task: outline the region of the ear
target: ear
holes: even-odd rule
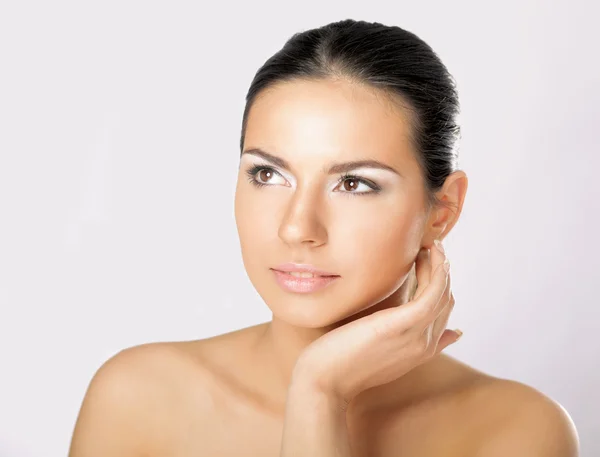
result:
[[[431,209],[431,213],[429,217],[422,242],[424,247],[431,248],[435,239],[443,240],[452,229],[456,223],[462,211],[463,206],[468,186],[468,179],[466,173],[459,169],[448,176],[442,188],[435,194],[443,204]]]

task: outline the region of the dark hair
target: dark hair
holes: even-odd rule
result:
[[[294,80],[315,80],[343,78],[371,89],[378,89],[388,96],[389,100],[403,108],[410,120],[411,141],[426,185],[427,203],[429,207],[438,205],[447,206],[447,202],[442,202],[434,195],[443,185],[447,177],[456,170],[460,129],[457,118],[460,110],[455,81],[437,55],[428,44],[414,34],[397,26],[386,26],[380,23],[347,19],[316,28],[294,34],[275,55],[269,58],[257,72],[248,90],[242,124],[240,153],[243,147],[249,111],[257,96],[278,83]]]

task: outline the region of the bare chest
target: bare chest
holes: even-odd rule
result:
[[[477,426],[471,421],[462,420],[450,411],[442,407],[414,408],[409,411],[387,415],[375,415],[354,420],[348,419],[348,428],[353,457],[442,457],[465,456],[473,436],[477,434]],[[283,423],[280,419],[246,411],[219,410],[201,418],[182,420],[182,424],[177,433],[172,438],[169,455],[173,457],[194,457],[206,455],[228,457],[278,457],[280,452]]]

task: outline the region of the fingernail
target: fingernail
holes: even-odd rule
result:
[[[436,239],[434,241],[435,246],[443,253],[445,254],[445,251],[443,246],[440,240]]]
[[[463,333],[460,329],[455,329],[454,332],[456,332],[458,335],[455,341],[457,341],[462,337]]]
[[[446,258],[443,264],[444,269],[447,274],[450,270],[450,264],[448,259]]]

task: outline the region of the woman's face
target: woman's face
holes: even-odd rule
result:
[[[281,84],[262,93],[249,112],[243,152],[258,149],[278,158],[279,164],[257,154],[246,153],[242,155],[235,196],[235,215],[244,265],[255,288],[276,317],[296,326],[317,328],[331,325],[388,298],[404,283],[421,247],[428,216],[425,204],[424,183],[408,138],[409,125],[406,117],[381,94],[346,82],[320,81],[295,81]],[[325,288],[311,293],[291,292],[279,285],[274,269],[287,262],[308,264],[340,276]],[[346,171],[354,178],[344,178],[342,172],[328,173],[333,165],[362,160],[378,161],[391,169],[361,167]],[[256,166],[268,167],[250,177],[248,173]],[[253,178],[262,185],[249,182]]]

